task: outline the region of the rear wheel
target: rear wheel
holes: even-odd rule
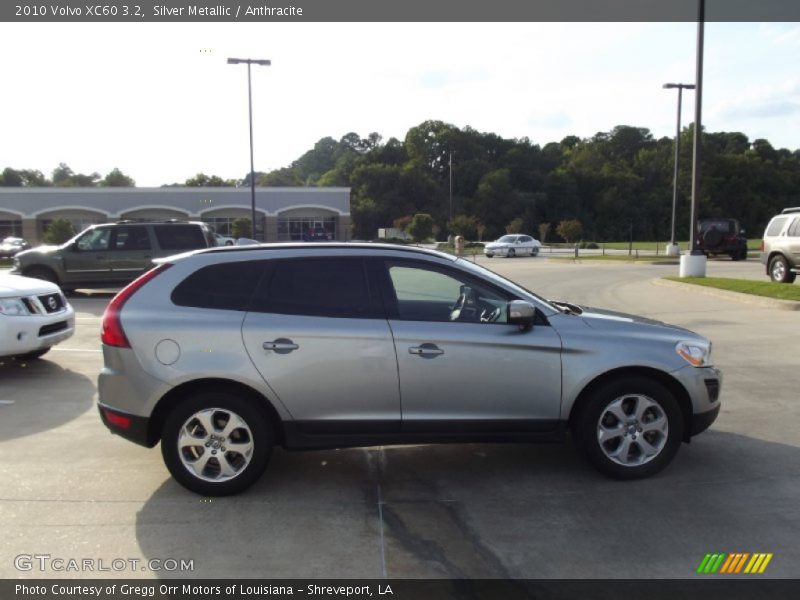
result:
[[[655,474],[667,466],[679,449],[683,435],[683,419],[677,401],[669,390],[655,381],[642,377],[631,377],[610,382],[594,392],[588,402],[583,405],[574,425],[575,437],[591,463],[604,474],[615,479],[639,479]]]
[[[267,419],[251,399],[223,391],[209,391],[196,394],[181,402],[168,417],[162,431],[161,446],[163,459],[171,474],[181,485],[198,494],[209,496],[220,496],[238,493],[251,486],[262,474],[269,460],[274,442],[274,434]]]
[[[794,282],[796,275],[790,271],[788,262],[785,257],[778,255],[773,258],[770,263],[769,270],[770,278],[775,282],[786,283],[790,283]]]
[[[507,253],[507,257],[511,258],[515,257],[515,250],[513,249],[509,249]]]

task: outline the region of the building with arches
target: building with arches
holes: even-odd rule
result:
[[[219,233],[228,236],[234,219],[251,217],[251,188],[207,187],[116,188],[0,187],[0,239],[9,236],[23,237],[33,245],[41,243],[48,225],[55,219],[69,219],[77,233],[91,224],[124,220],[200,220],[208,223]],[[347,241],[350,236],[350,188],[284,187],[256,187],[256,238],[268,242],[302,240],[305,231],[324,229],[334,240]]]

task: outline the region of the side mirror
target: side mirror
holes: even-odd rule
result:
[[[533,305],[525,301],[519,300],[514,300],[507,303],[507,322],[510,324],[516,324],[523,330],[527,330],[533,327],[535,316],[535,309]]]
[[[740,235],[744,236],[746,233],[747,232],[743,229],[740,230]]]

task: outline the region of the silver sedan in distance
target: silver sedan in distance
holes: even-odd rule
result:
[[[504,256],[510,258],[517,256],[537,256],[541,246],[540,242],[530,236],[522,234],[508,234],[493,242],[487,243],[484,249],[484,254],[489,258],[496,256]]]

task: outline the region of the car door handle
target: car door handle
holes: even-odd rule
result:
[[[433,357],[444,354],[444,350],[440,349],[434,344],[430,344],[426,343],[419,346],[409,347],[408,350],[409,354],[416,355],[424,357]]]
[[[264,342],[262,345],[263,349],[269,351],[274,351],[278,353],[287,353],[295,350],[299,348],[299,345],[288,339],[282,338],[269,342]]]

